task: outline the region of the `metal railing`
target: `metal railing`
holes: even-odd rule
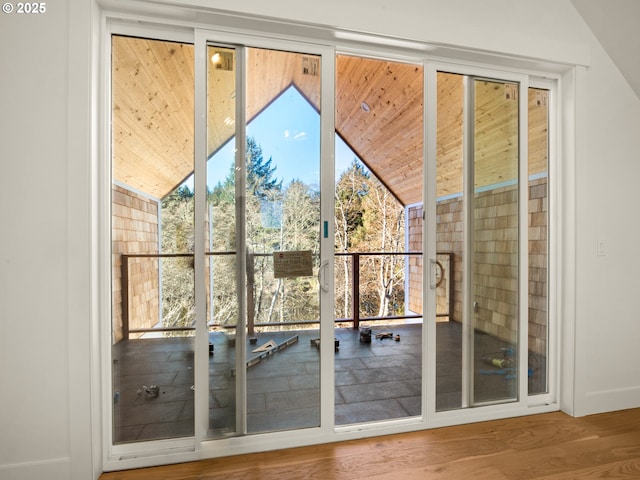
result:
[[[371,321],[394,320],[423,318],[421,314],[412,314],[388,316],[365,317],[361,317],[360,312],[360,258],[366,256],[422,256],[422,252],[338,252],[333,255],[339,257],[350,256],[352,265],[352,299],[351,306],[352,318],[335,319],[335,323],[353,323],[353,328],[358,329],[361,321]],[[407,280],[405,277],[405,285],[407,285]]]
[[[351,256],[351,296],[351,318],[336,318],[334,323],[352,323],[354,329],[359,328],[360,322],[366,321],[370,322],[422,318],[421,314],[392,315],[388,316],[372,316],[362,317],[360,313],[360,258],[367,256],[422,256],[422,252],[339,252],[334,254],[335,257]],[[129,287],[129,263],[131,259],[146,258],[151,259],[174,258],[194,258],[193,254],[183,253],[181,254],[121,254],[122,322],[122,334],[124,339],[129,339],[131,333],[171,332],[190,331],[196,330],[194,326],[167,327],[139,328],[131,328],[130,324]],[[283,322],[265,322],[255,323],[255,307],[253,295],[248,295],[247,304],[247,327],[249,334],[252,334],[256,326],[276,326],[283,325]],[[267,257],[273,255],[265,253],[251,253],[247,252],[247,271],[251,270],[254,263],[254,257],[261,256]],[[288,325],[306,325],[320,323],[315,320],[297,320],[299,321],[284,322]],[[206,256],[226,256],[237,255],[233,250],[223,252],[206,252]],[[251,280],[252,276],[248,274],[247,283],[247,291],[253,291]],[[229,327],[235,329],[235,324]],[[225,325],[216,325],[222,327]]]

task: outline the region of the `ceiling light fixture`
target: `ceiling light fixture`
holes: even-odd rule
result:
[[[365,102],[362,102],[361,104],[361,108],[365,113],[369,113],[371,109],[370,110],[370,106]]]

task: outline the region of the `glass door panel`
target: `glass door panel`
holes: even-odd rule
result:
[[[529,87],[528,98],[528,122],[529,126],[528,137],[528,188],[529,194],[528,217],[529,286],[528,333],[528,377],[529,395],[548,393],[548,370],[549,348],[548,313],[548,242],[549,228],[548,211],[549,167],[549,90]]]
[[[519,244],[518,183],[519,142],[518,138],[519,84],[473,78],[473,147],[472,156],[473,200],[470,205],[471,237],[471,300],[472,338],[470,363],[472,367],[472,405],[516,400],[518,389],[518,258]]]
[[[246,333],[248,344],[246,357],[247,373],[247,428],[250,433],[320,426],[320,319],[318,271],[320,258],[320,56],[264,49],[251,48],[247,50],[246,155],[246,187],[245,220],[246,226],[247,318]]]
[[[209,200],[211,248],[208,253],[210,274],[209,306],[210,342],[213,346],[210,374],[210,435],[244,434],[319,426],[320,422],[320,301],[320,292],[317,278],[320,261],[320,56],[254,48],[241,49],[245,62],[237,62],[237,52],[229,48],[208,46],[208,151],[207,180]],[[244,125],[235,115],[235,101],[244,105]],[[247,80],[237,84],[237,75]]]
[[[437,79],[436,217],[436,251],[441,255],[446,254],[446,262],[442,263],[442,258],[436,258],[442,266],[441,279],[436,289],[436,410],[448,410],[462,407],[466,402],[467,385],[463,373],[463,323],[465,316],[463,304],[463,294],[465,247],[464,195],[463,168],[465,85],[465,79],[463,75],[441,72],[437,72]]]
[[[113,35],[112,40],[111,89],[112,93],[111,120],[112,183],[111,188],[112,334],[113,444],[190,436],[194,435],[194,347],[193,334],[195,322],[194,279],[194,187],[183,181],[193,173],[194,102],[193,85],[194,48],[188,44]]]
[[[335,258],[336,338],[339,344],[335,357],[335,425],[344,425],[409,417],[421,415],[422,345],[423,199],[422,195],[423,149],[423,66],[339,54],[336,59],[337,87],[336,95]]]
[[[519,325],[518,312],[519,280],[519,87],[516,83],[482,79],[467,75],[437,72],[436,185],[436,265],[445,281],[436,288],[436,312],[440,312],[442,299],[448,299],[447,316],[437,316],[436,331],[436,411],[518,400],[518,357]]]
[[[237,226],[237,205],[235,157],[236,145],[236,120],[237,54],[234,48],[207,46],[207,152],[208,158],[206,171],[207,185],[207,198],[205,240],[205,265],[207,288],[207,317],[209,349],[209,436],[214,437],[235,434],[238,430],[237,420],[236,367],[236,330],[241,312],[240,298],[241,290],[238,283]]]

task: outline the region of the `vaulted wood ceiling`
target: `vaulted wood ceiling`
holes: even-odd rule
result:
[[[404,205],[419,202],[421,198],[422,180],[423,120],[423,69],[416,65],[339,55],[336,62],[336,131],[355,152]]]
[[[194,53],[192,45],[115,36],[112,40],[112,162],[114,179],[133,188],[156,198],[161,198],[168,194],[193,171],[194,139]]]
[[[193,172],[194,143],[194,51],[192,45],[114,36],[112,47],[112,96],[113,100],[112,137],[113,172],[115,180],[157,198],[165,197]],[[420,202],[422,189],[423,75],[421,66],[350,56],[338,56],[336,63],[336,132],[404,205]],[[517,124],[512,121],[518,107],[509,86],[486,82],[477,95],[476,149],[485,160],[477,159],[476,185],[487,185],[515,178],[512,159],[517,141]],[[318,111],[320,98],[319,65],[315,57],[270,50],[248,49],[247,119],[254,118],[292,84]],[[461,161],[462,155],[463,83],[460,75],[440,74],[438,78],[438,197],[462,191]],[[235,90],[235,60],[229,49],[209,47],[209,58],[218,53],[218,68],[209,68],[208,149],[209,156],[232,138],[234,132]],[[546,170],[547,146],[546,92],[530,91],[530,173]]]

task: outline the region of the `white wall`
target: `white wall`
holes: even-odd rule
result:
[[[244,0],[240,2],[231,2],[227,0],[180,0],[173,2],[166,0],[157,0],[158,3],[181,3],[217,9],[221,11],[232,10],[248,14],[289,19],[301,22],[348,29],[361,32],[384,34],[404,38],[497,52],[507,52],[530,57],[561,61],[570,58],[574,60],[581,55],[586,28],[569,1],[538,0],[534,2],[523,0],[484,0],[480,2],[469,0],[331,0],[316,1],[280,0],[266,2],[261,0]]]
[[[601,47],[594,43],[592,51],[592,65],[586,72],[577,110],[582,128],[577,133],[578,152],[576,169],[577,201],[576,257],[577,261],[577,325],[580,342],[576,347],[579,361],[576,372],[579,388],[576,394],[576,414],[588,414],[640,406],[640,350],[637,343],[640,338],[640,311],[638,307],[638,275],[640,271],[638,180],[640,176],[640,101]],[[597,241],[604,241],[605,256],[597,256]]]
[[[46,13],[25,15],[0,13],[0,329],[0,476],[3,480],[62,479],[86,479],[96,477],[99,466],[92,446],[91,429],[90,364],[93,342],[90,337],[89,262],[90,238],[89,125],[89,61],[91,2],[84,0],[58,0],[46,3]]]
[[[91,226],[90,114],[89,88],[92,3],[86,0],[59,0],[47,3],[47,14],[26,16],[0,14],[0,229],[0,327],[0,383],[2,390],[0,421],[0,477],[4,479],[59,478],[95,478],[99,463],[91,440],[100,439],[98,405],[92,398],[91,364],[97,345],[91,329],[93,307],[89,302],[93,279],[90,268]],[[635,347],[640,325],[636,307],[636,273],[640,268],[640,253],[635,241],[640,232],[635,209],[635,179],[640,178],[640,102],[591,35],[568,0],[515,1],[511,0],[328,0],[313,3],[296,0],[247,0],[240,2],[192,0],[221,9],[240,9],[244,12],[561,61],[591,59],[591,67],[578,70],[576,104],[576,242],[561,254],[576,257],[578,275],[568,272],[569,287],[575,288],[575,360],[575,398],[564,399],[570,411],[579,415],[640,405],[640,378],[634,370],[640,363],[640,349]],[[606,256],[596,257],[596,239],[605,240]]]
[[[69,447],[69,410],[67,268],[67,74],[69,66],[67,36],[68,2],[48,2],[46,13],[36,15],[0,14],[0,230],[0,320],[1,324],[0,347],[0,479],[50,478],[68,478],[70,470]]]

